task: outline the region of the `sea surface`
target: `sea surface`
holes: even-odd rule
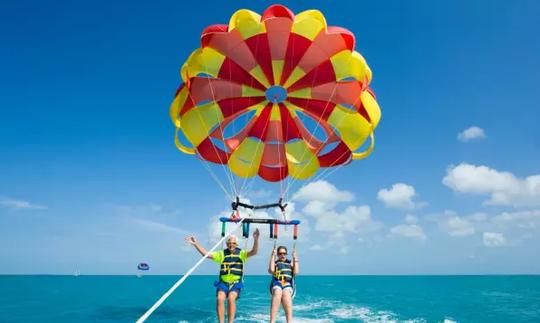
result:
[[[488,322],[540,322],[540,276],[298,276],[297,281],[298,288],[294,304],[294,322]],[[135,322],[179,277],[173,276],[57,276],[0,276],[0,322]],[[215,291],[212,284],[216,276],[191,276],[156,311],[147,322],[215,322]],[[269,319],[268,276],[246,276],[245,288],[238,303],[237,322],[263,322]],[[284,322],[283,312],[280,312],[280,322]]]

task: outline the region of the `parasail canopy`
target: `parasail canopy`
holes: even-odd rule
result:
[[[308,179],[319,169],[343,165],[353,160],[367,157],[375,146],[373,133],[382,115],[373,91],[368,87],[373,75],[364,58],[355,49],[355,35],[344,28],[328,26],[322,12],[315,10],[307,10],[296,15],[283,5],[272,5],[261,15],[244,8],[233,14],[228,25],[210,25],[201,34],[201,47],[193,51],[181,69],[182,84],[178,89],[170,108],[170,115],[176,127],[176,145],[183,153],[194,154],[209,162],[226,165],[238,177],[252,177],[257,175],[268,181],[277,182],[289,177],[296,179]]]

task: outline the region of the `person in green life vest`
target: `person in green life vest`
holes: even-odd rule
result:
[[[279,246],[277,249],[273,248],[269,263],[268,271],[272,276],[270,287],[272,296],[271,305],[270,322],[274,323],[281,303],[285,312],[287,322],[292,322],[293,313],[292,304],[292,299],[294,284],[294,278],[299,272],[299,262],[295,249],[292,253],[292,261],[287,258],[287,248],[283,246]]]
[[[239,298],[241,290],[243,287],[243,265],[249,257],[256,255],[258,251],[259,230],[257,228],[253,234],[254,241],[252,249],[249,252],[238,248],[238,238],[234,235],[230,235],[226,242],[227,248],[216,252],[211,253],[206,257],[220,264],[219,281],[216,281],[214,285],[217,288],[216,293],[216,309],[219,322],[225,323],[225,299],[227,299],[228,307],[228,322],[233,323],[236,311],[236,300]],[[194,246],[199,253],[203,256],[207,254],[207,250],[199,244],[194,236],[187,236],[186,241]]]

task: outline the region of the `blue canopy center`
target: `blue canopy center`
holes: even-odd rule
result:
[[[286,89],[281,86],[271,86],[266,90],[265,95],[267,100],[273,103],[280,103],[286,100],[288,96]]]

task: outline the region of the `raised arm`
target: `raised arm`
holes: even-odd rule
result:
[[[275,271],[275,262],[276,248],[273,248],[271,254],[269,261],[268,273],[272,275],[274,275]]]
[[[195,247],[196,250],[203,256],[205,256],[207,252],[207,251],[204,247],[200,245],[194,236],[189,236],[187,237],[186,238],[186,242],[187,242]],[[213,259],[212,253],[206,256],[209,259]]]
[[[256,229],[253,234],[254,241],[252,249],[248,252],[247,256],[248,258],[253,256],[257,254],[258,250],[259,229]]]
[[[292,263],[293,275],[296,276],[299,272],[299,261],[297,255],[296,250],[293,250],[292,255]]]

